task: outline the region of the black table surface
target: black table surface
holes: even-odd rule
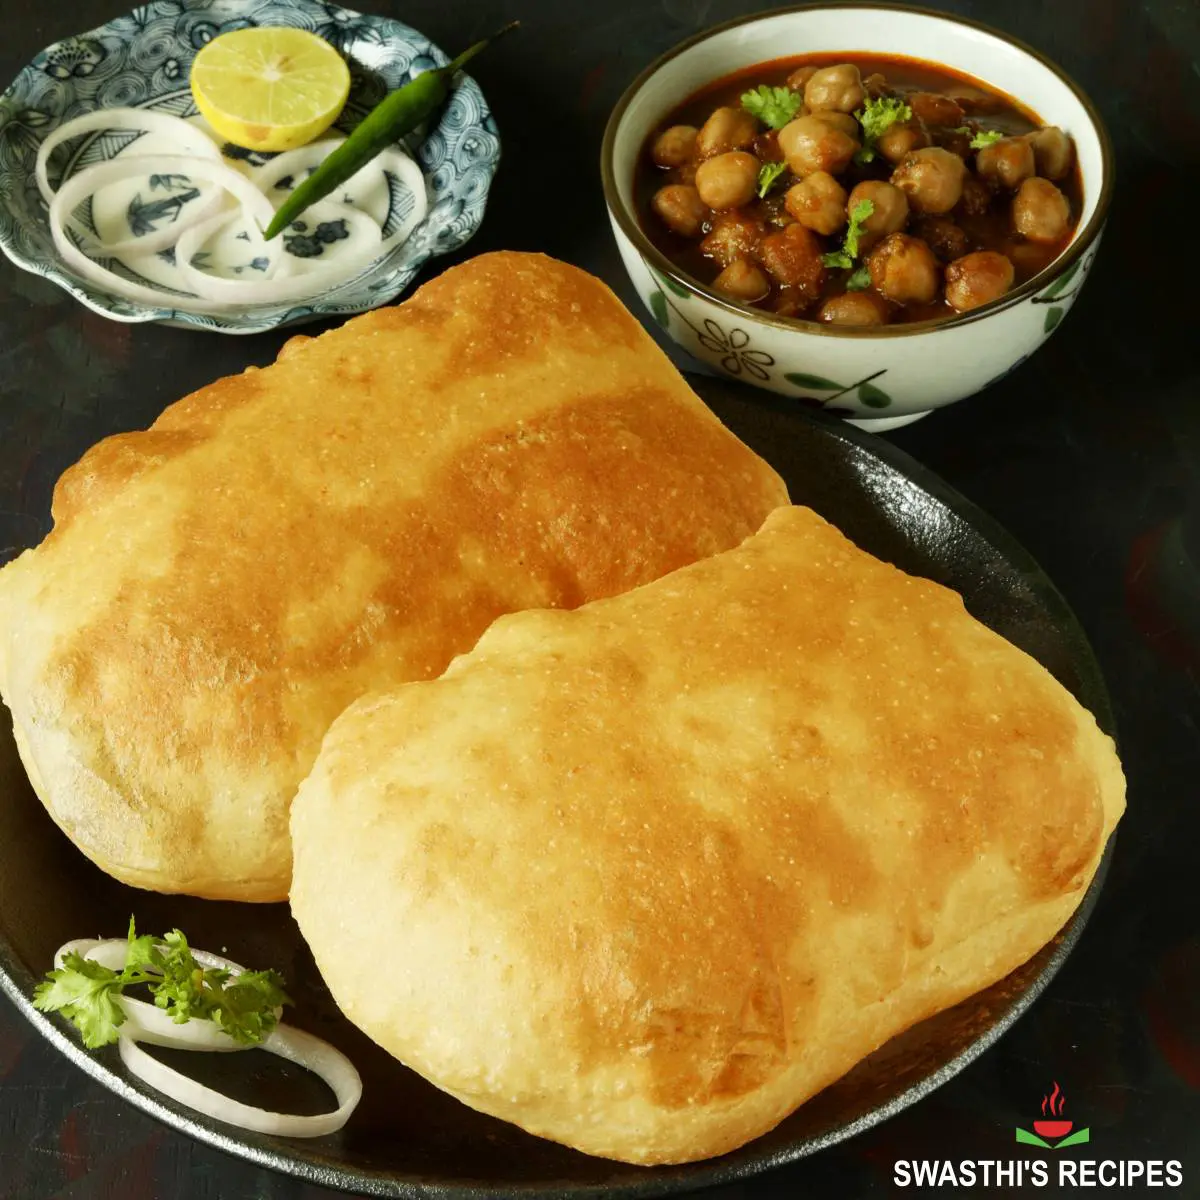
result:
[[[1066,1090],[1076,1122],[1090,1126],[1094,1159],[1179,1161],[1184,1182],[1169,1194],[1200,1197],[1200,342],[1200,221],[1200,4],[1193,0],[931,0],[936,6],[1002,27],[1061,63],[1095,98],[1115,139],[1119,175],[1108,231],[1091,278],[1061,330],[1020,370],[981,395],[889,436],[1009,527],[1054,578],[1083,621],[1112,692],[1130,799],[1105,894],[1082,943],[1045,995],[1001,1042],[935,1095],[876,1129],[804,1162],[710,1194],[715,1200],[892,1195],[896,1159],[1007,1159],[1016,1125],[1028,1126],[1053,1080]],[[542,250],[596,272],[643,316],[619,263],[600,193],[596,158],[606,116],[630,79],[657,54],[698,30],[759,7],[747,0],[362,0],[358,7],[400,17],[452,51],[519,14],[524,28],[476,71],[500,124],[506,152],[484,225],[468,253],[502,248]],[[286,334],[239,338],[114,323],[92,314],[57,288],[0,260],[0,511],[7,528],[37,540],[57,476],[100,436],[148,425],[169,402],[221,375],[273,360]],[[190,1198],[316,1200],[335,1194],[249,1165],[171,1131],[114,1097],[66,1062],[0,998],[0,1200]],[[117,15],[116,0],[3,0],[0,79],[9,79],[42,46]]]

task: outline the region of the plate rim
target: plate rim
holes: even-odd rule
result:
[[[885,1102],[849,1122],[810,1138],[754,1155],[753,1141],[725,1156],[697,1162],[645,1168],[645,1175],[633,1182],[607,1183],[600,1178],[606,1169],[627,1171],[632,1165],[595,1158],[597,1179],[528,1182],[495,1186],[486,1183],[436,1182],[415,1173],[404,1178],[390,1170],[345,1164],[318,1152],[303,1157],[245,1139],[251,1135],[237,1132],[138,1084],[81,1045],[64,1021],[34,1009],[31,994],[38,979],[17,956],[0,926],[0,988],[34,1029],[70,1061],[108,1091],[178,1132],[239,1159],[315,1185],[394,1200],[517,1200],[658,1197],[739,1182],[801,1160],[877,1126],[915,1104],[963,1071],[1010,1030],[1051,984],[1080,939],[1097,905],[1112,860],[1117,834],[1110,835],[1094,877],[1075,912],[1050,943],[1054,948],[1032,982],[1004,1005],[999,1016],[954,1057]],[[951,515],[965,522],[1008,562],[1027,576],[1038,600],[1050,607],[1056,626],[1068,636],[1073,664],[1079,669],[1079,700],[1092,712],[1101,730],[1118,742],[1112,704],[1095,652],[1075,611],[1038,562],[1002,524],[905,450],[833,416],[714,377],[685,374],[686,381],[701,395],[710,387],[788,420],[815,425],[826,436],[866,453],[934,498]]]

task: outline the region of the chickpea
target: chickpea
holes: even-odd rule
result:
[[[940,261],[949,262],[967,254],[969,246],[968,238],[964,230],[946,217],[934,216],[925,216],[917,220],[910,231],[928,244]]]
[[[819,234],[830,235],[841,229],[846,223],[846,191],[832,176],[825,172],[818,170],[793,186],[786,192],[786,209],[799,223]]]
[[[850,63],[818,69],[809,79],[804,90],[805,102],[811,111],[830,110],[849,114],[862,107],[865,96],[859,69]]]
[[[816,73],[818,69],[815,65],[805,65],[797,68],[790,74],[785,82],[785,86],[792,91],[803,92],[808,82]]]
[[[858,141],[815,116],[811,115],[794,119],[779,131],[779,145],[792,172],[801,179],[820,170],[832,175],[839,173],[848,166],[859,146]]]
[[[897,164],[913,151],[929,145],[931,141],[924,129],[916,121],[892,124],[877,140],[876,149],[886,159],[893,164]]]
[[[1062,180],[1069,173],[1073,157],[1073,145],[1070,138],[1058,127],[1048,126],[1026,136],[1034,151],[1037,175],[1050,180]]]
[[[812,113],[814,117],[832,128],[839,130],[856,141],[861,141],[861,128],[857,120],[849,114],[831,110]]]
[[[1039,177],[1032,177],[1022,183],[1012,204],[1012,213],[1014,225],[1018,232],[1031,241],[1046,244],[1058,242],[1066,236],[1070,223],[1070,207],[1067,198],[1053,183]]]
[[[699,165],[696,172],[695,186],[701,200],[709,207],[717,211],[739,207],[749,202],[755,194],[760,162],[752,155],[742,151],[732,151],[708,159]]]
[[[753,144],[758,131],[756,120],[750,113],[740,108],[724,106],[715,110],[700,129],[696,144],[696,151],[700,158],[706,159],[735,150],[744,150]]]
[[[823,246],[814,233],[797,222],[764,238],[759,247],[760,261],[775,281],[782,286],[796,289],[798,295],[810,302],[818,299],[825,280],[826,271],[822,261]]]
[[[1010,289],[1014,278],[1014,266],[1008,258],[996,251],[978,251],[956,259],[947,266],[945,272],[945,296],[950,305],[958,312],[965,312],[997,299]]]
[[[699,237],[709,212],[694,186],[675,184],[658,189],[650,203],[654,211],[672,231],[685,237]]]
[[[962,159],[940,147],[927,147],[908,154],[892,174],[891,183],[906,193],[911,208],[918,213],[940,214],[950,211],[958,202],[961,196],[966,169]]]
[[[1029,241],[1015,241],[1005,246],[1005,253],[1018,271],[1026,278],[1032,277],[1046,267],[1056,257],[1053,247]]]
[[[888,94],[889,89],[886,77],[880,73],[876,72],[867,77],[863,82],[864,91],[868,97],[876,99]]]
[[[997,189],[1015,190],[1024,180],[1033,176],[1035,172],[1035,160],[1033,148],[1025,138],[1007,137],[977,151],[976,172],[984,182]]]
[[[887,299],[899,304],[932,302],[937,294],[941,271],[932,251],[921,239],[897,232],[889,235],[868,256],[867,263],[873,286]]]
[[[666,168],[681,167],[691,162],[695,152],[699,129],[689,125],[676,125],[665,130],[656,138],[652,150],[652,158],[656,165]]]
[[[906,99],[915,117],[927,125],[953,127],[961,126],[966,118],[963,109],[953,98],[935,93],[925,92],[917,92],[908,95]]]
[[[909,206],[905,193],[889,183],[875,180],[865,180],[856,185],[851,192],[846,207],[847,213],[853,212],[854,208],[864,200],[870,201],[873,207],[871,214],[860,226],[859,248],[861,252],[866,252],[886,236],[903,228],[909,216]]]
[[[742,258],[738,258],[729,264],[717,277],[712,285],[714,289],[744,303],[752,304],[762,299],[769,293],[770,285],[766,275],[760,268]]]
[[[884,298],[874,291],[849,291],[826,300],[817,313],[817,320],[826,323],[862,327],[886,324],[890,317],[890,310]]]
[[[739,259],[753,259],[756,255],[758,246],[765,233],[765,225],[761,220],[743,211],[734,211],[721,214],[714,219],[711,230],[699,245],[702,253],[716,261],[723,267],[728,267]]]

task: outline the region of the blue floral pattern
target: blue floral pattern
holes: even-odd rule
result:
[[[404,291],[428,258],[455,250],[468,240],[480,224],[500,153],[498,131],[479,87],[468,77],[456,88],[423,140],[408,143],[426,176],[431,211],[405,242],[358,277],[332,289],[311,305],[288,305],[217,315],[200,315],[172,309],[167,291],[161,309],[130,303],[70,274],[59,262],[47,225],[45,207],[32,176],[39,145],[58,124],[103,106],[132,105],[185,117],[196,113],[186,82],[195,53],[221,32],[256,25],[287,25],[314,31],[334,44],[351,62],[351,95],[336,127],[348,133],[381,97],[424,70],[445,64],[449,58],[423,35],[396,20],[354,12],[323,0],[153,0],[94,30],[52,45],[35,57],[0,98],[0,247],[19,266],[52,280],[99,313],[125,321],[159,320],[235,333],[254,332],[323,315],[354,313],[384,303]],[[112,158],[139,135],[104,131],[56,151],[49,162],[52,184],[69,171]],[[387,222],[394,227],[412,204],[405,189],[397,185]],[[169,205],[158,213],[146,196],[145,220],[170,219]]]
[[[102,45],[84,38],[69,38],[47,50],[41,65],[43,71],[56,80],[65,80],[72,77],[85,77],[92,74],[107,55]]]
[[[296,257],[305,258],[320,257],[323,253],[325,245],[341,240],[348,239],[349,233],[344,218],[332,221],[319,223],[311,234],[303,233],[303,222],[296,222],[293,227],[301,231],[289,236],[285,235],[284,242],[286,251]]]

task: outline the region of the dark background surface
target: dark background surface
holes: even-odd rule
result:
[[[1105,242],[1087,286],[1063,327],[1031,361],[990,391],[889,436],[1002,522],[1037,557],[1078,612],[1110,685],[1129,783],[1129,803],[1106,892],[1083,942],[1046,994],[997,1047],[918,1107],[838,1148],[756,1180],[711,1192],[714,1200],[891,1196],[893,1163],[898,1158],[1008,1158],[1015,1125],[1029,1127],[1044,1092],[1059,1080],[1077,1124],[1091,1126],[1093,1158],[1182,1160],[1185,1185],[1169,1194],[1200,1197],[1200,372],[1200,263],[1195,212],[1200,200],[1200,7],[1195,0],[960,0],[935,6],[998,25],[1060,62],[1095,98],[1115,139],[1120,177]],[[498,119],[506,152],[485,224],[469,252],[505,247],[546,251],[598,273],[641,315],[607,229],[596,164],[603,121],[625,85],[655,54],[708,25],[759,7],[744,0],[458,0],[363,0],[357,7],[399,17],[453,51],[517,14],[525,27],[476,72]],[[33,543],[44,533],[53,481],[91,444],[109,432],[147,426],[168,403],[215,377],[272,361],[286,334],[236,338],[109,322],[90,313],[60,290],[1,261],[0,266],[0,542]],[[319,1200],[334,1194],[263,1171],[174,1133],[105,1092],[62,1059],[0,998],[0,1198]],[[0,81],[8,80],[43,45],[117,15],[115,0],[74,0],[70,5],[1,0]]]

